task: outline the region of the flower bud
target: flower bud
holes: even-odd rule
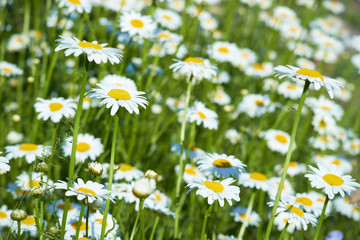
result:
[[[38,163],[35,168],[35,171],[40,172],[47,173],[49,168],[48,164],[44,163],[46,162],[40,162],[42,163]]]
[[[154,192],[156,188],[156,183],[155,179],[143,178],[141,178],[135,182],[133,187],[132,190],[133,194],[137,197],[141,199],[143,199],[147,198],[150,194]]]
[[[88,164],[88,167],[89,171],[95,175],[100,176],[102,174],[103,170],[103,168],[101,164],[97,162],[92,162]]]
[[[52,226],[49,231],[50,231],[51,234],[56,235],[60,233],[59,229],[57,227],[53,226]]]
[[[35,198],[40,198],[44,196],[45,196],[45,191],[43,189],[39,188],[33,188],[30,193],[30,197],[31,196]]]
[[[27,213],[23,210],[19,209],[15,209],[11,214],[11,218],[16,221],[20,221],[24,220],[27,216]]]
[[[147,178],[157,179],[158,175],[156,172],[150,169],[146,171],[145,176]]]

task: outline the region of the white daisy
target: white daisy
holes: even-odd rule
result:
[[[197,188],[196,194],[208,199],[208,204],[213,204],[214,200],[218,200],[221,207],[225,206],[224,205],[224,200],[226,200],[232,206],[232,198],[236,201],[240,201],[240,188],[236,186],[229,185],[235,181],[231,178],[226,179],[221,181],[217,180],[213,181],[211,180],[194,178],[186,185],[191,189]]]
[[[333,101],[325,98],[324,96],[320,96],[319,98],[308,98],[306,102],[309,107],[310,107],[315,114],[328,115],[329,115],[336,119],[336,120],[340,120],[342,116],[344,111],[341,106],[337,104]]]
[[[34,106],[35,107],[35,111],[39,113],[38,118],[38,119],[42,119],[46,121],[49,117],[52,121],[56,123],[60,121],[62,117],[69,118],[75,116],[76,111],[76,105],[73,101],[72,99],[65,99],[61,97],[57,98],[53,98],[48,100],[40,98],[37,98],[37,101]]]
[[[229,140],[232,143],[230,144],[235,144],[239,142],[241,138],[241,134],[235,129],[228,129],[225,133],[225,138]]]
[[[236,58],[238,57],[237,54],[238,48],[234,43],[218,41],[216,42],[214,42],[210,47],[209,51],[208,51],[211,58],[217,61],[222,62],[233,62],[235,57]]]
[[[92,5],[90,0],[58,0],[59,3],[59,7],[65,7],[67,13],[71,13],[75,11],[79,12],[77,13],[81,13],[85,12],[90,13],[92,8]]]
[[[192,164],[186,164],[184,170],[183,178],[186,183],[188,183],[194,178],[198,178],[200,179],[205,177],[203,173],[196,167],[191,165]],[[177,167],[175,169],[178,174],[179,171],[179,166],[175,166]]]
[[[103,151],[103,145],[100,138],[96,138],[93,136],[89,134],[78,134],[78,136],[76,146],[76,157],[77,161],[82,162],[83,162],[88,158],[89,158],[93,161],[95,161],[97,157],[99,157]],[[71,155],[72,147],[72,143],[73,137],[71,136],[65,139],[63,147],[64,154],[65,156],[69,156]]]
[[[217,74],[217,68],[214,66],[210,64],[209,60],[205,59],[192,57],[188,57],[183,61],[176,59],[173,60],[176,62],[169,66],[175,72],[179,71],[181,75],[182,74],[187,75],[192,75],[197,79],[199,80],[203,78],[210,79],[214,76],[218,75]]]
[[[338,170],[342,173],[349,173],[352,171],[353,167],[351,163],[347,158],[339,156],[331,155],[325,156],[325,158],[322,162],[318,162],[316,163],[322,164],[326,166],[333,164],[337,166],[337,170]]]
[[[219,88],[213,93],[213,101],[218,104],[222,106],[226,105],[231,103],[231,99],[230,97],[223,89]]]
[[[9,159],[8,159],[5,157],[0,156],[0,175],[1,175],[9,171],[10,169],[9,163]],[[0,154],[2,153],[0,150]]]
[[[320,134],[323,135],[336,135],[336,122],[333,117],[329,115],[319,114],[315,114],[312,121],[312,125],[314,126],[314,130]]]
[[[37,236],[37,230],[35,217],[31,215],[28,215],[25,219],[21,220],[20,231],[21,235],[22,234],[25,232],[30,234],[30,236],[35,237]],[[18,223],[14,221],[12,221],[11,226],[13,232],[17,232]]]
[[[90,180],[85,183],[84,182],[81,178],[79,178],[74,182],[73,187],[68,187],[68,183],[60,180],[54,184],[55,189],[62,189],[67,190],[65,194],[67,196],[76,196],[79,201],[81,201],[85,199],[90,203],[91,203],[97,200],[103,200],[110,199],[111,201],[111,191],[105,189],[103,184],[100,184],[96,182],[90,181]]]
[[[19,68],[14,64],[4,61],[0,61],[0,75],[8,77],[11,77],[21,75],[23,74],[23,70],[22,70]]]
[[[129,182],[133,180],[139,179],[139,178],[143,177],[144,173],[140,170],[128,164],[121,163],[113,168],[118,170],[114,173],[114,180],[117,181],[123,180],[123,179]]]
[[[332,150],[334,151],[338,149],[339,145],[339,143],[334,137],[330,136],[320,135],[321,136],[313,137],[309,138],[309,142],[313,147],[313,148],[322,150],[323,151],[328,150],[326,149]]]
[[[311,174],[306,174],[305,177],[308,178],[311,183],[311,186],[318,189],[322,189],[325,194],[327,194],[330,199],[334,198],[335,194],[339,193],[343,198],[346,194],[350,194],[355,188],[360,187],[360,184],[356,182],[350,175],[344,175],[338,170],[336,165],[332,164],[328,168],[321,164],[317,164],[319,169],[313,168],[315,167],[309,166]]]
[[[102,224],[104,219],[103,214],[101,214],[99,210],[96,210],[96,212],[92,214],[89,220],[90,229],[92,229],[91,234],[91,236],[97,238],[95,239],[99,239],[101,238],[101,234]],[[114,221],[115,218],[110,214],[108,214],[107,217],[106,222],[106,226],[105,230],[106,234],[106,239],[111,240],[109,239],[114,239],[115,236],[118,230],[119,226],[116,221]],[[79,238],[79,240],[85,239],[83,238]]]
[[[321,86],[324,86],[332,99],[334,96],[333,90],[335,90],[340,91],[340,87],[342,87],[342,86],[337,80],[324,76],[318,72],[314,70],[306,69],[302,69],[290,65],[284,66],[281,65],[274,68],[275,72],[275,75],[281,79],[285,77],[290,77],[294,79],[305,81],[309,81],[309,82],[314,84],[314,86],[315,90],[319,90]]]
[[[292,177],[296,175],[298,175],[306,172],[306,165],[302,163],[299,163],[294,161],[290,161],[289,164],[287,172],[287,176],[288,175]],[[281,173],[283,169],[284,165],[285,164],[276,164],[274,168],[277,172]]]
[[[293,201],[299,204],[301,208],[308,212],[313,212],[315,216],[320,216],[324,204],[322,202],[316,201],[316,199],[315,195],[307,193],[298,193],[294,196],[293,196],[288,197]]]
[[[9,227],[11,222],[11,214],[13,210],[7,209],[9,208],[5,205],[3,205],[0,209],[0,227]]]
[[[16,183],[17,187],[24,191],[28,191],[32,189],[37,188],[46,189],[48,184],[52,184],[52,181],[47,179],[47,177],[46,175],[42,176],[38,173],[34,173],[34,171],[31,175],[31,181],[30,178],[30,174],[27,172],[23,172],[17,176],[16,179]]]
[[[102,62],[107,63],[108,59],[111,64],[120,63],[122,56],[122,51],[119,49],[109,47],[105,47],[107,43],[100,44],[96,41],[90,42],[85,41],[81,41],[75,37],[67,37],[59,36],[62,38],[55,40],[60,43],[55,49],[56,52],[64,49],[68,49],[65,52],[65,56],[68,56],[72,54],[76,57],[83,53],[86,53],[88,61],[95,61],[95,63],[99,64]]]
[[[135,83],[132,79],[126,77],[115,75],[108,75],[104,77],[100,82],[101,85],[113,85],[121,87],[124,86],[131,88],[132,88],[137,91],[137,87]]]
[[[119,107],[123,107],[131,114],[134,112],[139,115],[139,105],[145,109],[148,102],[144,96],[145,92],[139,91],[127,86],[122,86],[108,85],[96,84],[100,89],[93,89],[90,95],[91,98],[98,98],[102,99],[99,106],[106,105],[106,109],[111,107],[111,116],[115,115],[119,108]]]
[[[41,157],[52,154],[51,153],[51,148],[52,147],[48,146],[39,145],[31,143],[23,143],[23,144],[11,146],[6,146],[5,149],[7,155],[6,156],[9,160],[19,158],[25,157],[27,163],[30,163],[34,162],[37,157]]]
[[[280,95],[282,95],[287,98],[294,99],[299,99],[301,96],[303,90],[303,86],[299,85],[301,84],[294,83],[288,82],[290,81],[284,81],[286,82],[282,82],[278,87],[277,90]]]
[[[254,172],[250,173],[243,173],[240,175],[239,184],[246,187],[260,189],[264,191],[268,191],[270,189],[270,185],[268,181],[268,178],[262,173],[257,172]]]
[[[273,71],[273,64],[270,62],[266,62],[264,63],[256,63],[252,65],[246,67],[245,70],[246,75],[253,77],[258,77],[263,78],[271,75]]]
[[[345,151],[354,156],[358,155],[360,152],[360,139],[358,138],[352,138],[354,139],[349,139],[344,142],[343,147]]]
[[[267,146],[272,150],[278,152],[282,154],[286,154],[288,150],[290,142],[290,135],[284,131],[272,129],[268,129],[270,130],[265,131],[263,135],[265,140],[267,141]],[[294,142],[293,151],[296,147],[296,146]]]
[[[335,211],[351,219],[353,219],[357,222],[360,218],[360,210],[358,205],[356,204],[351,204],[350,202],[350,198],[348,197],[342,198],[344,197],[336,197],[333,202],[334,207]]]
[[[205,128],[212,129],[217,129],[218,127],[218,119],[217,113],[213,111],[207,108],[206,108],[204,104],[198,101],[196,101],[195,100],[194,107],[189,108],[189,110],[187,114],[187,116],[190,122],[196,122],[197,126],[203,123]]]
[[[236,156],[231,155],[227,156],[226,154],[220,154],[214,153],[212,154],[207,154],[204,158],[197,161],[197,164],[199,164],[199,169],[209,173],[211,174],[215,174],[215,176],[219,178],[221,177],[226,178],[230,177],[234,177],[238,178],[240,174],[246,170],[243,168],[247,166],[238,159],[234,157]]]
[[[152,20],[150,16],[144,16],[139,13],[133,12],[134,11],[130,12],[126,12],[121,16],[119,25],[122,32],[128,32],[131,37],[137,36],[141,38],[149,38],[153,33],[156,27]]]
[[[245,207],[237,206],[233,208],[230,214],[230,215],[234,217],[234,221],[237,222],[241,222],[243,223],[245,221],[246,217],[247,208]],[[251,211],[250,215],[248,216],[247,223],[248,225],[257,227],[260,221],[260,217],[259,216],[255,211]]]
[[[170,10],[157,8],[154,13],[154,17],[155,21],[159,23],[161,27],[167,28],[173,30],[178,29],[181,25],[181,18],[179,14],[175,12]]]
[[[268,95],[254,94],[249,94],[247,95],[246,95],[238,106],[236,112],[237,114],[241,113],[245,113],[246,114],[250,117],[252,118],[261,116],[266,112],[270,110],[271,103],[270,99]]]
[[[269,196],[275,198],[280,185],[281,179],[280,177],[271,177],[268,181],[268,183],[270,187],[268,191]],[[281,193],[281,195],[290,195],[294,194],[294,191],[292,186],[289,180],[287,179],[285,179],[283,187]]]

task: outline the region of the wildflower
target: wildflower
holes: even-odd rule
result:
[[[243,224],[244,220],[245,222],[247,209],[248,208],[244,207],[237,206],[233,208],[230,214],[230,215],[234,217],[234,221],[237,222],[242,222]],[[251,211],[250,215],[248,216],[247,223],[248,225],[257,227],[259,223],[260,219],[259,215],[254,211]]]
[[[26,160],[29,164],[35,161],[36,157],[40,157],[44,155],[50,155],[51,151],[51,147],[47,146],[39,145],[31,143],[23,143],[23,144],[11,146],[6,146],[5,148],[6,152],[6,156],[9,160],[19,158],[25,157]]]
[[[65,52],[65,56],[68,56],[74,53],[75,58],[84,52],[87,56],[88,61],[95,61],[95,63],[100,64],[101,62],[105,63],[109,60],[110,64],[120,63],[122,56],[122,50],[118,49],[107,47],[107,43],[100,44],[96,41],[90,42],[85,41],[81,41],[75,37],[67,37],[59,36],[62,38],[55,40],[60,43],[55,49],[56,52],[64,49],[68,49]]]
[[[10,38],[8,42],[6,47],[8,51],[12,52],[16,52],[21,50],[22,49],[26,48],[29,44],[30,42],[30,38],[26,35],[21,33],[19,34],[13,34]]]
[[[287,176],[288,175],[292,177],[306,172],[306,165],[302,163],[299,163],[294,161],[290,161],[287,172]],[[283,169],[284,165],[285,164],[279,164],[274,167],[274,168],[277,172],[281,173]]]
[[[79,230],[79,236],[85,236],[86,232],[86,220],[83,216],[79,223],[79,216],[74,216],[67,218],[67,222],[65,228],[66,232],[65,237],[65,239],[71,239],[71,236],[75,236],[78,225],[80,225]],[[91,227],[92,225],[90,221],[88,225],[88,232],[91,233],[93,232]],[[80,237],[79,239],[81,239]]]
[[[176,62],[169,66],[175,72],[179,71],[181,74],[188,75],[192,75],[197,79],[203,79],[201,78],[211,79],[212,77],[217,75],[217,68],[214,66],[210,64],[209,60],[200,58],[192,57],[188,57],[183,61],[176,59],[173,60]]]
[[[333,202],[334,207],[335,211],[341,214],[342,215],[354,220],[354,221],[358,221],[360,218],[360,210],[358,205],[356,204],[352,204],[349,197],[336,197]]]
[[[48,180],[46,175],[41,176],[41,174],[37,173],[32,173],[30,182],[30,174],[27,172],[22,172],[22,173],[18,175],[16,179],[17,179],[16,182],[17,187],[24,191],[27,191],[32,190],[36,188],[40,188],[44,190],[47,188],[47,185],[51,185],[52,184],[52,180],[49,179]]]
[[[239,132],[235,129],[228,129],[225,134],[225,138],[229,140],[232,143],[230,144],[235,144],[239,142],[241,138],[241,136]]]
[[[231,103],[231,99],[230,96],[222,89],[220,88],[216,90],[213,94],[213,101],[218,104],[222,106],[226,105]]]
[[[111,107],[111,113],[112,117],[118,111],[119,107],[123,107],[131,114],[134,112],[139,115],[139,111],[138,104],[145,109],[148,102],[145,97],[140,95],[142,95],[146,92],[139,91],[127,86],[122,86],[108,85],[96,84],[100,89],[94,89],[90,95],[91,98],[98,98],[102,99],[99,106],[105,105],[106,103],[106,107],[109,108]]]
[[[358,155],[360,152],[360,139],[358,138],[354,138],[345,141],[343,147],[345,151],[354,156]]]
[[[131,37],[138,36],[141,38],[147,38],[151,36],[156,27],[152,20],[150,16],[144,16],[139,13],[133,12],[126,12],[121,16],[120,21],[120,28],[122,32],[128,32]]]
[[[19,133],[15,131],[11,130],[13,131],[9,131],[6,137],[6,140],[11,144],[13,144],[23,141],[24,135],[23,133]]]
[[[339,193],[343,198],[345,194],[350,194],[355,188],[360,186],[360,184],[356,182],[350,175],[344,175],[337,169],[336,165],[331,165],[328,167],[318,164],[319,169],[309,166],[311,173],[304,176],[311,182],[311,186],[318,189],[322,189],[325,194],[327,194],[330,199],[334,198],[335,194]]]
[[[329,115],[315,114],[313,118],[312,125],[314,126],[314,130],[318,132],[318,133],[322,135],[326,135],[330,134],[331,135],[335,135],[334,131],[336,130],[336,122],[333,117],[332,117]]]
[[[271,74],[273,70],[273,64],[269,62],[264,62],[266,63],[256,63],[245,68],[245,71],[246,75],[253,77],[258,77],[263,78],[268,76],[271,75]]]
[[[208,199],[208,204],[213,204],[214,200],[218,200],[221,207],[225,206],[224,205],[224,199],[232,206],[232,198],[236,201],[240,201],[240,188],[236,186],[229,185],[235,181],[233,178],[228,178],[222,181],[218,180],[212,181],[214,180],[208,180],[204,178],[203,179],[193,178],[187,185],[190,189],[199,188],[196,190],[196,194]]]
[[[242,101],[238,106],[236,112],[237,113],[246,113],[250,118],[259,117],[261,116],[270,109],[271,104],[270,99],[268,95],[254,94],[249,94],[244,97]]]
[[[322,164],[326,166],[333,164],[337,166],[337,170],[341,172],[342,173],[349,173],[352,171],[353,167],[349,160],[350,159],[348,159],[344,157],[332,155],[328,155],[320,162],[321,161],[315,162],[321,164]]]
[[[304,68],[312,70],[315,70],[316,66],[315,63],[305,58],[299,58],[296,60],[296,64],[301,68]],[[338,92],[335,92],[335,96],[336,94]]]
[[[89,158],[93,161],[95,161],[97,157],[101,155],[103,152],[103,145],[100,138],[96,138],[93,136],[89,134],[78,134],[76,146],[76,158],[79,162],[83,162],[88,158]],[[65,139],[63,147],[64,155],[66,156],[70,156],[71,154],[72,145],[73,137],[71,136]]]
[[[203,159],[201,159],[197,162],[199,165],[199,169],[215,175],[217,178],[222,177],[226,178],[231,177],[229,176],[238,178],[240,174],[241,173],[245,171],[244,167],[246,167],[246,165],[232,155],[227,156],[226,154],[220,154],[215,153],[211,154],[207,154]]]
[[[306,69],[301,69],[290,65],[284,66],[281,65],[274,68],[276,76],[277,76],[281,79],[285,77],[291,77],[298,80],[307,81],[314,84],[314,86],[315,90],[319,90],[321,86],[324,86],[325,88],[328,92],[331,98],[335,97],[334,96],[333,89],[340,91],[341,84],[336,80],[325,76],[314,70]]]
[[[185,167],[183,177],[184,181],[188,184],[194,178],[200,178],[198,179],[204,178],[204,174],[196,167],[191,165],[192,164],[186,164]],[[178,174],[179,170],[179,166],[176,167],[176,171]]]
[[[338,1],[326,0],[328,1],[324,1],[323,4],[324,8],[325,8],[331,11],[332,13],[337,14],[338,14],[344,11],[345,7],[344,4]]]
[[[102,200],[111,199],[111,192],[104,188],[104,185],[91,181],[90,180],[85,183],[84,182],[81,178],[78,178],[73,187],[68,187],[68,184],[65,182],[60,180],[56,183],[54,183],[55,190],[56,189],[62,189],[67,190],[65,194],[67,196],[76,196],[79,201],[81,201],[85,200],[89,203],[91,203],[97,200]]]
[[[92,5],[90,0],[58,0],[59,4],[59,7],[65,7],[67,13],[71,13],[75,11],[76,11],[79,13],[84,13],[82,12],[90,13],[92,8]]]
[[[309,139],[309,143],[316,149],[325,150],[327,150],[327,149],[335,151],[339,146],[339,144],[337,140],[331,136],[330,136],[321,135],[316,137],[312,137]]]
[[[114,169],[117,169],[115,173],[114,174],[114,180],[119,181],[124,179],[129,182],[140,178],[144,175],[144,173],[138,169],[128,164],[127,164],[122,163],[117,166],[114,166]]]
[[[194,104],[195,106],[189,109],[188,113],[188,117],[190,122],[196,122],[199,126],[202,122],[206,128],[211,129],[217,129],[218,127],[218,119],[217,113],[213,111],[207,108],[206,108],[204,104],[198,101],[197,100]]]
[[[161,27],[167,28],[173,30],[178,29],[181,25],[181,18],[179,14],[173,11],[157,8],[154,13],[154,15],[155,21],[159,23]]]
[[[49,100],[44,99],[40,98],[37,98],[37,101],[34,106],[35,107],[35,111],[39,113],[38,118],[38,119],[42,119],[46,121],[46,120],[50,118],[52,122],[58,123],[61,119],[62,117],[69,118],[75,116],[76,111],[76,104],[70,99],[65,99],[61,97],[59,98],[53,98]]]
[[[290,142],[290,135],[284,131],[272,129],[270,129],[265,132],[264,133],[264,138],[267,142],[267,146],[272,150],[278,152],[282,154],[286,154],[288,150]],[[294,150],[295,148],[295,142],[293,148]]]
[[[89,220],[91,221],[91,228],[93,229],[92,233],[94,234],[91,236],[97,238],[95,239],[100,239],[101,235],[101,232],[102,224],[104,220],[103,214],[100,213],[99,210],[96,210],[96,212],[92,214]],[[110,214],[108,214],[107,217],[105,230],[107,234],[107,237],[104,239],[114,239],[115,236],[118,231],[119,226],[115,223],[117,222],[113,220],[115,218]]]
[[[220,62],[233,62],[237,52],[238,48],[234,43],[225,42],[218,41],[214,43],[213,43],[210,48],[208,52],[212,59],[213,59]]]
[[[252,172],[250,173],[244,173],[240,175],[239,184],[242,185],[246,187],[260,189],[264,191],[268,191],[270,187],[270,185],[268,181],[268,178],[262,173],[256,172]]]
[[[344,236],[344,233],[342,231],[338,230],[334,230],[330,232],[329,233],[325,238],[325,240],[342,240]]]
[[[344,112],[341,106],[335,103],[335,102],[325,98],[324,96],[320,96],[318,99],[314,98],[309,98],[307,102],[307,103],[313,111],[314,113],[322,115],[328,115],[332,116],[335,120],[340,120]]]
[[[155,179],[143,178],[139,178],[141,179],[136,180],[132,188],[132,192],[137,198],[144,199],[146,198],[155,191],[156,187],[156,183]]]
[[[14,64],[4,61],[0,61],[0,75],[8,77],[12,77],[20,75],[22,75],[24,71],[19,68]]]
[[[63,200],[59,200],[51,204],[48,205],[48,210],[53,214],[59,217],[60,218],[62,217],[65,206],[65,204]],[[68,216],[69,218],[78,217],[80,212],[81,206],[80,204],[71,202],[70,204],[69,202],[68,212]],[[54,211],[54,212],[51,211],[55,210]]]
[[[268,190],[268,193],[270,197],[274,197],[275,198],[280,185],[281,178],[279,177],[273,177],[267,180],[270,187]],[[288,179],[285,179],[284,184],[281,191],[281,195],[290,195],[294,194],[294,192],[293,188]]]
[[[294,99],[299,99],[301,96],[303,89],[303,87],[298,84],[285,81],[286,82],[282,82],[278,87],[278,92],[281,96],[282,95],[287,98]]]
[[[0,209],[0,219],[1,219],[0,223],[0,227],[8,227],[10,226],[12,210],[8,209],[9,208],[5,205],[3,205]]]
[[[137,90],[137,87],[135,83],[132,79],[126,77],[115,75],[108,75],[104,77],[100,82],[101,85],[113,85],[121,87],[125,86],[131,88],[135,90]]]
[[[88,168],[91,173],[93,173],[93,174],[98,176],[102,174],[103,170],[102,165],[98,162],[92,162],[88,164]]]
[[[0,175],[1,175],[9,171],[10,169],[10,167],[8,163],[9,163],[9,160],[5,157],[0,156]],[[0,154],[2,153],[0,150]]]

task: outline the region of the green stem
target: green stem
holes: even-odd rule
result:
[[[202,226],[201,236],[201,240],[204,240],[205,238],[205,233],[208,217],[210,216],[212,209],[213,204],[211,204],[208,208],[206,212],[205,213],[205,214]]]
[[[278,240],[282,240],[287,231],[287,229],[289,225],[288,221],[286,224],[286,225],[282,231],[278,239]]]
[[[82,203],[81,209],[78,221],[77,223],[76,234],[75,240],[78,240],[79,238],[79,236],[80,228],[82,224],[82,220],[85,206],[85,203]]]
[[[253,206],[256,194],[256,192],[253,192],[251,195],[249,203],[247,209],[244,222],[243,223],[241,227],[238,235],[238,239],[243,239],[243,236],[248,223],[248,220],[250,216]]]
[[[269,240],[272,227],[275,217],[277,207],[280,200],[281,192],[283,188],[287,173],[292,153],[293,147],[295,140],[297,130],[301,115],[301,111],[304,104],[307,92],[309,88],[310,82],[306,81],[304,86],[299,105],[297,109],[294,121],[289,147],[285,160],[284,168],[281,176],[281,180],[279,186],[276,196],[269,223],[267,227],[266,233],[265,240]]]
[[[87,80],[89,66],[89,62],[85,59],[85,69],[84,67],[85,72],[82,81],[81,85],[79,101],[78,102],[73,133],[72,148],[70,161],[69,172],[68,183],[68,187],[71,187],[73,182],[73,177],[75,166],[75,156],[76,152],[77,140],[78,135],[80,126],[80,121],[82,112],[82,108],[85,91]],[[63,240],[65,235],[65,229],[67,216],[70,200],[69,198],[66,198],[65,203],[63,215],[61,228],[60,239]]]
[[[112,186],[114,167],[114,163],[116,151],[116,142],[117,138],[116,138],[118,130],[119,118],[117,114],[114,117],[114,127],[112,143],[111,154],[110,160],[109,175],[108,188],[109,192],[112,188]],[[110,203],[110,199],[107,199],[105,208],[103,216],[103,219],[101,233],[101,239],[104,239],[105,235],[106,225],[108,212],[109,212]]]
[[[35,198],[35,218],[36,222],[37,232],[40,233],[40,222],[39,215],[38,202],[38,198]]]
[[[175,239],[179,237],[179,229],[180,213],[181,207],[179,203],[180,193],[180,189],[182,181],[183,175],[184,162],[183,155],[184,145],[183,147],[185,136],[185,132],[187,119],[186,118],[187,112],[189,105],[191,94],[191,92],[192,86],[195,80],[195,77],[191,78],[191,74],[187,80],[188,84],[186,95],[186,100],[184,109],[184,113],[182,121],[180,136],[180,143],[181,149],[179,163],[179,172],[177,177],[176,190],[176,203],[175,216],[174,235]]]
[[[314,240],[317,240],[319,237],[320,232],[322,224],[323,223],[326,210],[329,200],[329,197],[327,196],[324,204],[320,218],[318,223],[317,226],[314,238]]]
[[[156,230],[159,222],[160,218],[158,215],[155,220],[155,223],[154,223],[150,237],[150,239],[148,240],[153,240],[153,239],[155,235]]]
[[[88,237],[88,228],[89,224],[88,224],[90,212],[90,205],[87,206],[86,221],[86,237]]]
[[[21,240],[21,221],[18,221],[18,240]]]
[[[146,200],[142,199],[140,201],[139,207],[139,211],[138,213],[134,224],[133,227],[131,234],[130,240],[133,240],[135,236],[136,229],[141,213],[143,209],[144,201]]]

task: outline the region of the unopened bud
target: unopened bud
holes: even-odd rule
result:
[[[53,226],[52,226],[49,231],[50,231],[51,234],[56,235],[60,233],[59,229],[57,227]]]
[[[42,163],[38,163],[35,168],[35,171],[40,172],[47,173],[49,168],[48,164],[44,162],[40,162]]]
[[[43,189],[39,188],[35,188],[31,190],[30,195],[31,196],[35,198],[40,198],[44,196],[45,196],[45,191]]]
[[[21,119],[20,115],[16,114],[15,113],[12,117],[12,120],[15,122],[19,122]]]
[[[102,174],[103,170],[103,168],[101,164],[97,162],[92,162],[88,164],[88,167],[89,171],[95,175],[100,176]]]
[[[142,178],[138,180],[137,180],[134,185],[132,191],[135,196],[141,199],[145,199],[146,198],[155,191],[156,187],[156,181],[153,179],[146,178]]]
[[[18,209],[14,210],[11,214],[11,218],[16,221],[21,221],[23,220],[27,217],[27,213],[25,211],[20,209]]]
[[[34,77],[30,76],[27,78],[27,82],[29,83],[33,83],[34,81]]]
[[[158,175],[156,172],[150,169],[146,171],[145,176],[147,178],[157,179]]]

